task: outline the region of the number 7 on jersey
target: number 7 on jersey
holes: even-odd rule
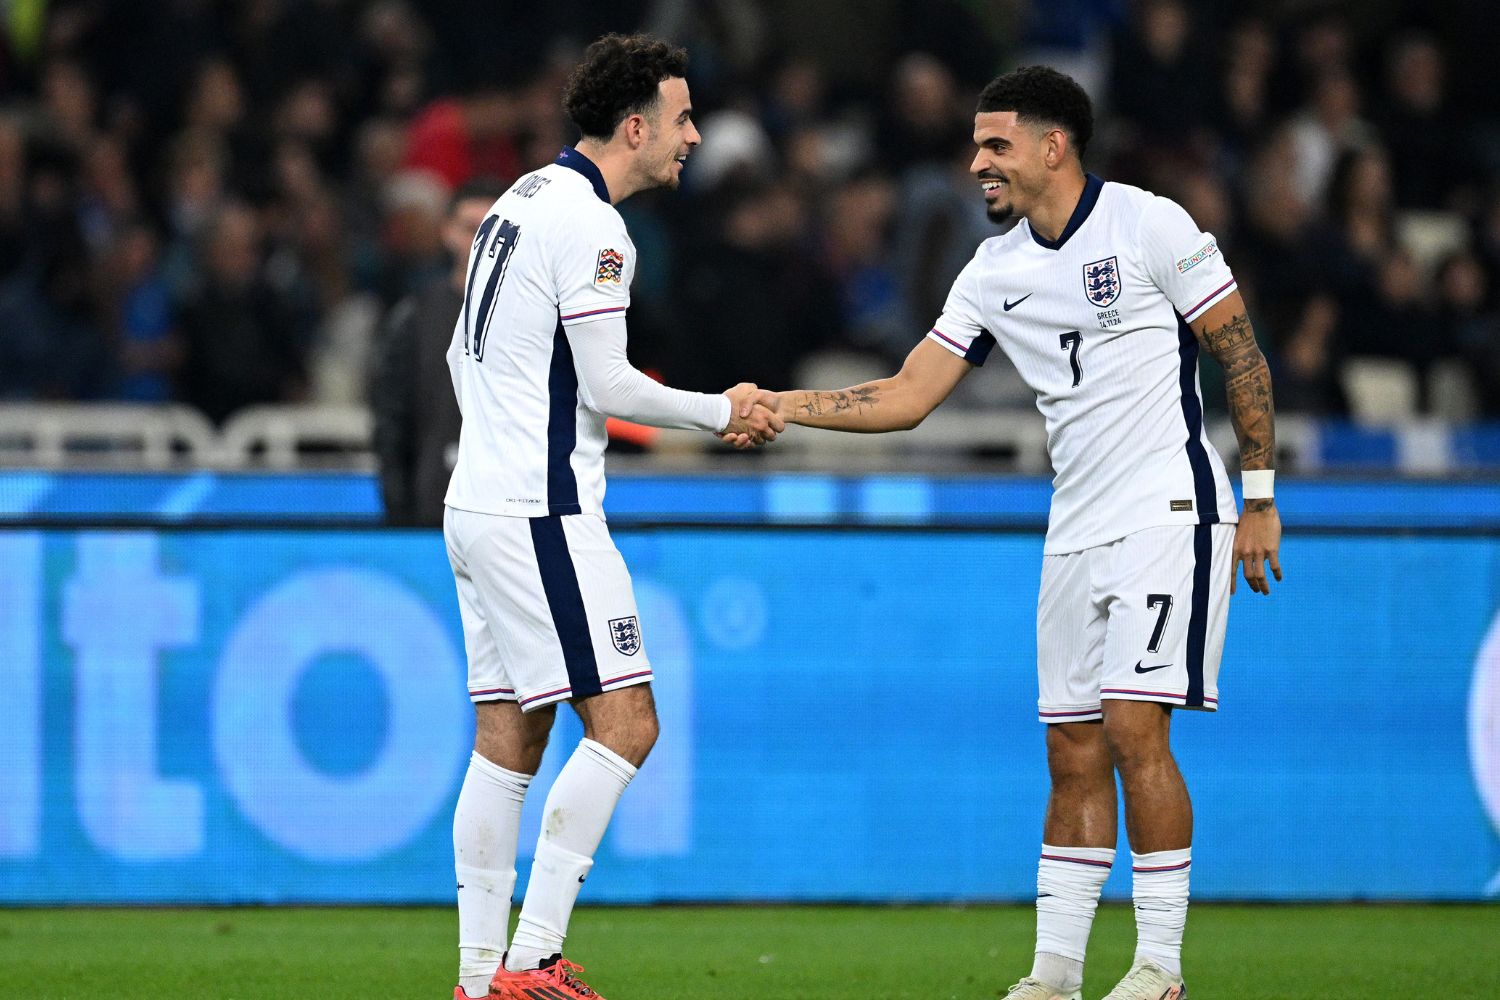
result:
[[[1077,331],[1072,331],[1060,335],[1061,350],[1070,351],[1069,359],[1073,375],[1072,387],[1080,386],[1082,375],[1081,364],[1079,358],[1079,350],[1081,343],[1081,333]]]

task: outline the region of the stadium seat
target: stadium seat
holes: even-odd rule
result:
[[[1470,369],[1462,362],[1454,359],[1443,359],[1434,363],[1428,375],[1428,396],[1433,416],[1455,424],[1468,423],[1478,418],[1480,409],[1479,399]]]
[[[1353,357],[1345,362],[1342,372],[1342,382],[1352,415],[1358,423],[1369,425],[1388,425],[1410,419],[1416,415],[1419,389],[1418,376],[1410,364],[1396,359],[1368,357]]]
[[[1432,275],[1444,258],[1465,248],[1469,240],[1469,227],[1463,216],[1452,212],[1407,210],[1398,213],[1396,220],[1396,237],[1400,246],[1410,254],[1424,275]]]

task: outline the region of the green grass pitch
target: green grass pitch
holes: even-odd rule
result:
[[[610,1000],[969,1000],[995,997],[1029,967],[1034,917],[1029,907],[721,907],[589,908],[575,915],[568,953],[588,968],[587,979]],[[450,1000],[453,983],[455,917],[445,909],[323,909],[145,910],[0,910],[0,998],[23,1000],[160,1000],[164,998]],[[1500,999],[1500,906],[1198,906],[1189,914],[1187,979],[1195,1000],[1369,1000],[1383,996]],[[1101,997],[1127,967],[1135,938],[1130,908],[1116,904],[1103,906],[1092,940],[1085,1000]]]

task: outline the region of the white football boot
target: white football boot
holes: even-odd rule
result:
[[[1102,1000],[1186,1000],[1188,995],[1186,987],[1181,977],[1172,975],[1150,961],[1139,961],[1113,990],[1105,996]]]
[[[1082,1000],[1081,990],[1065,993],[1059,989],[1027,976],[1012,987],[1004,996],[1004,1000]]]

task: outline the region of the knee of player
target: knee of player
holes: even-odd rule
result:
[[[1093,784],[1102,781],[1113,782],[1113,761],[1101,725],[1094,723],[1049,727],[1047,737],[1049,771],[1054,786],[1073,784]]]
[[[1138,725],[1136,720],[1118,717],[1112,718],[1106,713],[1104,728],[1105,739],[1115,767],[1122,771],[1151,766],[1171,757],[1170,745],[1164,734],[1155,727]]]
[[[642,764],[658,740],[660,733],[659,723],[654,713],[634,716],[628,719],[614,720],[607,724],[586,727],[585,736],[603,745],[638,768]]]

